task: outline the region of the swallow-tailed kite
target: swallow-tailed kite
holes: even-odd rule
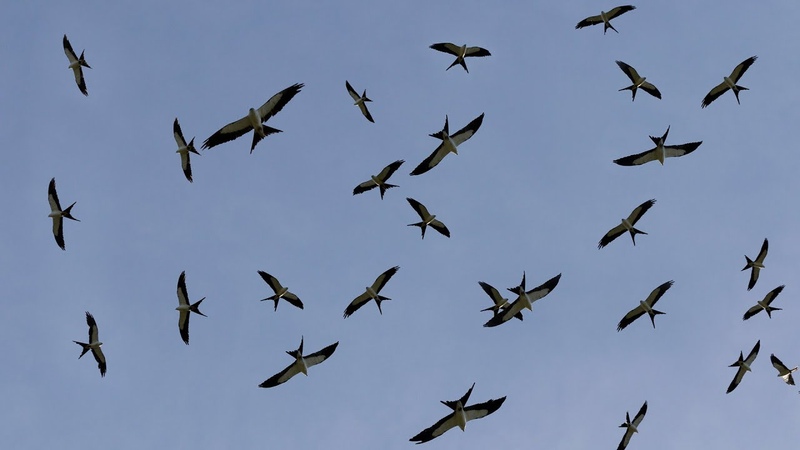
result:
[[[763,310],[765,310],[771,319],[771,312],[775,310],[782,310],[782,308],[772,307],[770,305],[775,298],[780,294],[785,286],[781,285],[766,294],[766,296],[755,305],[747,310],[743,316],[743,320],[746,320],[750,318]]]
[[[657,315],[666,313],[653,309],[655,305],[664,293],[673,285],[674,281],[670,280],[655,288],[644,301],[640,301],[639,305],[627,313],[618,324],[617,330],[620,331],[626,327],[631,323],[646,313],[649,315],[653,328],[655,328],[654,317]]]
[[[360,295],[353,300],[351,302],[344,311],[343,317],[346,318],[353,314],[353,313],[370,300],[375,300],[380,313],[382,314],[381,306],[381,302],[387,300],[392,300],[389,298],[378,294],[385,285],[399,269],[398,265],[387,270],[378,276],[372,285],[365,288],[365,292]]]
[[[279,300],[282,298],[294,306],[300,309],[303,309],[303,303],[295,294],[289,291],[287,287],[282,286],[278,279],[268,273],[259,270],[258,273],[261,277],[271,288],[275,294],[260,301],[274,300],[274,311],[276,311],[278,306]]]
[[[456,401],[442,401],[440,402],[452,409],[453,413],[446,416],[437,422],[432,426],[424,430],[410,439],[410,441],[419,444],[429,441],[443,434],[450,429],[458,426],[463,432],[467,422],[473,420],[485,417],[499,409],[505,400],[505,396],[498,399],[491,399],[485,402],[469,406],[465,406],[474,386],[474,382],[473,385],[462,398]]]
[[[180,274],[177,285],[177,293],[179,304],[179,306],[175,308],[179,313],[179,320],[178,325],[181,337],[185,344],[189,345],[189,320],[192,312],[205,317],[208,317],[200,311],[199,306],[205,298],[205,296],[193,304],[189,302],[189,298],[185,282],[185,271]]]
[[[701,141],[669,146],[665,145],[665,141],[670,129],[668,125],[668,128],[662,137],[658,137],[650,136],[650,138],[656,146],[656,147],[641,153],[621,158],[613,161],[615,163],[622,166],[631,166],[644,164],[651,161],[659,161],[663,166],[665,158],[672,157],[679,157],[690,153],[697,149],[703,143]]]
[[[51,212],[48,216],[53,219],[53,234],[58,245],[63,250],[65,250],[65,245],[63,233],[63,218],[67,218],[72,220],[79,221],[71,215],[71,210],[76,203],[75,201],[66,209],[62,210],[60,204],[56,190],[54,177],[49,183],[48,196]]]
[[[102,377],[104,377],[106,373],[106,359],[100,347],[103,343],[99,341],[97,325],[92,315],[87,310],[86,315],[86,320],[89,327],[89,342],[85,343],[74,341],[74,342],[82,347],[82,352],[79,356],[79,359],[90,350],[98,364],[99,369]]]
[[[640,89],[661,100],[661,94],[657,88],[654,85],[647,81],[645,77],[641,77],[633,67],[621,61],[617,60],[616,63],[622,71],[626,74],[633,84],[627,87],[619,89],[619,91],[627,90],[631,90],[632,94],[632,101],[635,100],[637,89]]]
[[[487,50],[480,47],[467,47],[467,45],[459,46],[452,43],[437,43],[430,46],[431,49],[450,54],[456,56],[456,58],[450,66],[445,70],[448,70],[457,64],[461,65],[467,73],[469,72],[465,61],[465,57],[480,57],[489,56],[492,54]]]
[[[75,53],[66,35],[63,36],[63,47],[66,55],[69,61],[69,68],[73,71],[76,82],[81,92],[86,96],[88,96],[88,94],[82,69],[82,67],[91,68],[86,62],[84,58],[84,50],[78,58]]]
[[[349,94],[355,102],[354,105],[358,106],[361,112],[367,120],[374,123],[374,121],[365,103],[373,101],[367,97],[365,88],[362,95],[359,95],[346,79],[346,88]]]
[[[739,99],[739,92],[743,90],[750,90],[747,88],[736,84],[741,77],[756,60],[758,56],[752,56],[735,67],[731,73],[730,76],[724,77],[723,81],[712,89],[704,98],[701,104],[702,109],[706,107],[723,94],[730,89],[733,90],[735,96],[738,104],[740,104]]]
[[[536,301],[546,296],[558,285],[561,275],[559,274],[541,285],[534,288],[528,291],[519,291],[518,296],[509,306],[503,309],[484,324],[484,327],[494,327],[506,322],[520,313],[524,309],[532,310],[532,304]]]
[[[609,21],[629,11],[636,9],[636,7],[631,5],[625,5],[616,7],[607,12],[602,11],[599,15],[588,17],[578,23],[575,28],[578,29],[593,25],[604,23],[604,35],[608,29],[611,29],[618,33],[618,32]]]
[[[731,382],[726,392],[726,393],[730,393],[738,386],[746,372],[751,371],[751,366],[756,358],[760,348],[760,340],[759,339],[745,360],[741,351],[738,360],[728,367],[738,367],[737,372],[734,378]]]
[[[622,219],[620,224],[608,231],[601,239],[598,245],[598,250],[604,247],[627,231],[630,235],[635,247],[635,235],[638,234],[648,234],[647,233],[637,229],[634,226],[639,219],[652,207],[656,200],[654,198],[643,203],[635,208],[626,219]]]
[[[798,370],[797,366],[791,369],[790,369],[785,365],[772,353],[770,357],[773,366],[778,372],[778,377],[782,378],[785,383],[789,385],[795,385],[793,378],[792,373]]]
[[[427,209],[424,205],[412,198],[407,198],[408,202],[417,213],[422,220],[416,223],[408,224],[408,226],[416,226],[421,228],[422,240],[424,237],[427,226],[429,226],[443,235],[449,238],[450,237],[450,233],[447,227],[433,215],[429,213]]]
[[[633,435],[638,432],[638,427],[642,421],[647,411],[647,403],[646,400],[635,416],[633,420],[631,420],[627,411],[626,412],[626,421],[618,427],[623,428],[627,428],[620,443],[617,450],[624,450],[628,444]]]
[[[294,376],[300,373],[308,375],[307,369],[321,363],[330,357],[336,349],[339,343],[338,341],[314,353],[303,356],[303,340],[301,336],[301,343],[298,349],[293,351],[286,351],[286,353],[296,359],[293,363],[280,372],[261,383],[258,387],[265,388],[270,388],[286,382]]]
[[[761,269],[765,268],[763,263],[768,251],[768,241],[765,237],[762,246],[755,260],[752,260],[745,254],[746,262],[746,266],[742,270],[752,269],[748,286],[748,290],[751,290],[755,285],[758,279]]]
[[[451,152],[457,154],[457,146],[469,139],[481,126],[484,115],[483,113],[473,120],[463,128],[459,130],[454,134],[450,136],[447,116],[444,128],[441,132],[430,135],[442,139],[441,144],[435,149],[433,153],[420,163],[409,175],[420,175],[430,170],[438,164],[447,155]]]
[[[386,183],[392,175],[405,161],[403,160],[398,160],[383,168],[378,175],[372,175],[370,180],[365,181],[355,187],[353,191],[353,196],[370,190],[376,187],[379,187],[381,198],[383,199],[386,190],[398,186],[396,185]]]
[[[187,180],[192,182],[192,175],[190,158],[189,153],[199,154],[194,146],[194,138],[187,144],[183,135],[177,118],[176,118],[173,125],[174,138],[179,149],[175,152],[180,153],[182,169]]]
[[[486,294],[490,296],[494,303],[494,305],[488,308],[483,309],[480,311],[492,311],[495,316],[501,313],[502,311],[510,306],[510,302],[500,294],[498,290],[491,285],[480,280],[479,284]],[[522,312],[518,312],[514,317],[520,320],[523,320]]]

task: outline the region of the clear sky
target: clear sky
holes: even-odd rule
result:
[[[438,401],[457,399],[475,382],[472,403],[508,396],[498,412],[424,444],[428,449],[615,449],[625,430],[616,427],[647,400],[650,409],[628,449],[785,448],[800,440],[800,394],[777,378],[768,356],[773,352],[791,368],[798,364],[799,183],[797,143],[800,59],[797,53],[797,1],[645,1],[613,22],[620,34],[597,26],[576,30],[575,23],[615,4],[583,0],[566,2],[407,1],[265,2],[11,2],[0,17],[0,111],[1,299],[0,448],[117,449],[169,448],[410,449],[409,439],[450,411]],[[295,82],[306,86],[268,125],[284,131],[268,137],[249,155],[251,134],[192,156],[194,184],[184,179],[171,129],[175,117],[196,144]],[[561,273],[559,286],[517,321],[484,329],[491,301],[477,284],[482,280],[504,290],[518,283],[524,270],[531,288]],[[447,114],[453,132],[485,112],[481,129],[426,175],[408,175],[439,144],[427,135],[440,130]],[[258,389],[258,384],[287,366],[303,335],[307,353],[341,342],[331,359],[273,389]],[[636,167],[617,167],[612,160],[646,150],[670,126],[668,145],[703,140],[694,154]],[[204,297],[204,317],[192,316],[190,346],[178,334],[176,281],[184,270],[191,301]],[[401,268],[384,289],[383,316],[371,302],[344,320],[344,307],[383,271],[397,264]],[[650,198],[658,201],[639,222],[635,248],[626,234],[599,251],[597,241],[636,206]],[[53,242],[46,184],[55,176],[62,207],[77,201],[65,229],[66,252]],[[730,91],[702,110],[701,99],[739,63],[754,54],[759,58],[742,78],[741,106]],[[618,333],[617,321],[668,279],[676,283],[659,301],[655,330],[645,316]],[[106,378],[72,340],[86,340],[85,310],[95,315],[108,364]],[[405,159],[383,201],[376,190],[353,197],[352,188],[397,159]],[[444,71],[454,57],[427,48],[438,41],[481,46],[493,54]],[[303,300],[306,309],[258,301],[272,293],[256,271],[269,271]],[[60,42],[66,33],[76,52],[86,49],[88,98],[79,93]],[[404,198],[415,197],[449,227],[452,238],[406,225],[420,220]],[[664,99],[617,90],[631,84],[614,60],[626,61],[660,89]],[[736,370],[727,366],[761,339],[761,353],[736,391],[724,394]],[[766,236],[771,246],[757,285],[748,293],[743,254],[754,258]],[[743,323],[742,314],[773,288],[784,284],[771,320],[762,313]],[[345,80],[368,93],[374,124],[366,122],[345,90]]]

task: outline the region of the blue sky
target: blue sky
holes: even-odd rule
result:
[[[616,4],[588,1],[556,2],[332,2],[132,2],[126,5],[18,2],[2,14],[0,90],[4,232],[0,242],[3,306],[0,335],[5,342],[0,380],[0,444],[5,448],[351,448],[410,448],[409,438],[448,413],[438,401],[457,399],[475,382],[472,402],[508,396],[497,413],[425,444],[429,448],[615,448],[624,431],[616,427],[647,400],[650,410],[628,448],[775,448],[800,439],[797,390],[782,383],[768,361],[773,352],[791,367],[797,365],[797,287],[798,161],[796,149],[797,59],[795,24],[800,8],[795,2],[703,2],[643,2],[613,22],[620,34],[597,26],[575,31],[576,22]],[[198,143],[293,83],[305,83],[303,90],[268,124],[284,131],[268,137],[249,155],[250,135],[193,156],[194,184],[185,181],[172,135],[172,121],[179,118],[185,137]],[[517,285],[524,270],[532,287],[562,272],[561,284],[520,321],[483,329],[490,303],[477,281],[504,288]],[[453,131],[485,112],[481,130],[434,169],[420,177],[407,174],[438,145],[427,134],[440,130],[447,114]],[[704,141],[691,155],[636,167],[618,167],[611,160],[652,148],[648,135],[660,136],[671,125],[668,143]],[[275,389],[258,389],[257,385],[289,364],[302,335],[308,352],[341,342],[331,359]],[[191,300],[204,297],[203,316],[191,319],[191,345],[185,346],[178,334],[175,285],[184,270]],[[344,321],[342,311],[378,274],[397,264],[401,269],[384,289],[383,315],[370,303]],[[618,333],[616,322],[657,286],[670,279],[676,282],[660,301],[655,331],[644,317]],[[740,62],[754,54],[760,58],[742,78],[741,106],[729,92],[701,110],[702,97]],[[53,241],[45,191],[54,176],[61,201],[81,222],[65,223],[66,252]],[[641,202],[658,200],[641,220],[635,248],[626,235],[599,251],[597,241]],[[84,310],[95,315],[109,366],[102,380],[91,356],[77,360],[86,332]],[[446,68],[454,58],[427,48],[436,41],[482,46],[493,56],[467,60],[471,72]],[[352,197],[352,188],[397,158],[405,160],[383,202],[376,190]],[[304,300],[305,310],[258,301],[272,293],[256,271],[268,271]],[[66,33],[77,53],[86,49],[88,98],[79,93],[60,43]],[[405,225],[419,220],[404,198],[417,198],[450,228],[451,238]],[[664,99],[616,90],[631,84],[613,61],[627,61],[659,88]],[[735,392],[724,394],[736,370],[727,366],[761,339],[761,353]],[[748,293],[743,254],[754,258],[766,236],[771,246],[757,286]],[[744,311],[781,283],[787,287],[773,304],[785,310],[741,321]],[[344,89],[345,80],[369,94],[375,125],[365,121]]]

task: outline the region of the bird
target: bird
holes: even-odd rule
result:
[[[649,315],[653,328],[655,328],[654,319],[655,315],[664,314],[666,313],[653,309],[655,305],[664,293],[673,285],[674,281],[670,280],[655,288],[644,301],[640,301],[638,306],[631,310],[622,318],[618,324],[617,331],[620,331],[626,327],[631,323],[646,313]]]
[[[636,9],[636,7],[631,5],[624,5],[622,6],[618,6],[607,12],[601,11],[600,15],[591,16],[584,19],[576,25],[575,29],[580,29],[585,27],[602,23],[604,24],[604,35],[609,28],[618,33],[618,32],[609,21],[629,11]]]
[[[456,56],[456,58],[451,65],[447,67],[446,71],[448,70],[457,64],[461,65],[466,72],[469,73],[465,60],[466,57],[480,57],[489,56],[492,54],[487,50],[480,47],[467,47],[467,45],[458,46],[452,43],[438,43],[430,45],[430,48],[442,52]]]
[[[598,250],[604,247],[626,232],[628,231],[635,247],[635,235],[638,234],[648,234],[647,233],[637,229],[634,226],[639,219],[651,208],[656,201],[654,198],[641,204],[634,209],[627,218],[621,220],[621,223],[607,232],[601,239],[598,244]]]
[[[501,313],[501,311],[509,306],[510,302],[500,294],[498,290],[491,285],[483,281],[479,281],[479,284],[486,294],[490,296],[494,303],[494,305],[488,308],[483,309],[480,311],[492,311],[495,316]],[[522,312],[519,312],[513,316],[519,320],[523,320]]]
[[[365,288],[365,292],[354,299],[351,302],[346,308],[343,315],[344,319],[348,317],[370,300],[375,300],[380,314],[382,314],[381,306],[381,302],[387,300],[391,300],[390,298],[379,295],[379,293],[385,285],[394,275],[399,270],[399,266],[395,266],[385,271],[377,277],[371,286]]]
[[[235,139],[253,130],[253,139],[250,151],[251,155],[259,141],[270,134],[282,132],[283,131],[262,124],[270,118],[280,112],[287,103],[304,87],[304,83],[297,83],[274,95],[258,109],[250,108],[246,116],[228,124],[206,139],[202,146],[203,149],[209,149],[215,146]]]
[[[65,33],[63,37],[63,45],[64,51],[69,61],[69,68],[72,69],[76,82],[81,92],[86,96],[88,96],[88,91],[85,82],[82,67],[91,68],[85,60],[83,50],[79,58],[75,53]]]
[[[421,221],[416,223],[408,224],[408,226],[416,226],[421,228],[422,239],[424,239],[426,228],[429,226],[443,235],[449,238],[450,237],[450,233],[447,227],[442,222],[437,219],[435,215],[430,214],[425,206],[413,198],[406,198],[408,202],[417,213],[421,219]]]
[[[657,88],[651,83],[646,81],[646,77],[641,77],[633,67],[621,61],[617,60],[616,63],[622,71],[626,74],[633,84],[629,86],[618,90],[620,91],[627,90],[631,90],[632,94],[632,101],[635,100],[636,93],[639,88],[653,96],[661,100],[661,94]]]
[[[626,412],[626,421],[618,427],[623,428],[627,428],[620,443],[617,450],[624,450],[628,444],[633,435],[638,432],[638,427],[642,421],[647,411],[647,402],[646,400],[635,416],[633,420],[631,420],[627,411]]]
[[[631,166],[644,164],[648,162],[658,160],[663,166],[665,158],[672,157],[679,157],[690,153],[697,149],[703,143],[701,141],[669,146],[664,145],[670,129],[669,125],[668,128],[662,137],[658,137],[650,136],[650,138],[656,146],[656,147],[641,153],[617,159],[612,162],[622,166]]]
[[[409,174],[412,175],[419,175],[427,172],[437,165],[447,155],[451,152],[457,154],[457,146],[469,139],[480,127],[484,117],[484,112],[481,115],[474,119],[463,128],[451,135],[449,133],[449,128],[447,116],[444,128],[441,132],[432,134],[431,137],[436,137],[442,140],[440,145]]]
[[[495,315],[482,326],[486,327],[494,327],[506,322],[520,313],[524,309],[532,310],[532,304],[536,301],[546,296],[558,285],[561,275],[559,274],[540,285],[528,291],[520,291],[517,298],[507,307],[501,310],[500,313]]]
[[[396,185],[386,183],[392,175],[405,161],[403,160],[397,160],[383,168],[377,175],[372,175],[369,180],[363,182],[356,186],[353,191],[353,195],[357,195],[378,187],[380,191],[381,199],[383,199],[385,192],[389,189],[398,186]]]
[[[505,396],[497,399],[491,399],[485,402],[466,406],[465,405],[474,387],[474,382],[473,385],[461,399],[454,401],[442,401],[440,402],[452,409],[453,413],[447,415],[430,427],[422,431],[409,440],[418,444],[427,442],[443,434],[447,431],[457,426],[464,431],[467,422],[473,420],[480,419],[489,415],[496,411],[502,405],[506,398]]]
[[[743,320],[746,320],[765,309],[769,318],[771,318],[771,312],[775,310],[782,310],[782,308],[772,307],[770,305],[775,298],[780,294],[785,286],[781,285],[766,294],[766,296],[755,305],[748,309],[743,316]]]
[[[301,336],[301,342],[299,348],[293,351],[286,351],[287,354],[295,358],[294,362],[283,370],[269,378],[260,384],[259,387],[264,388],[270,388],[284,383],[296,375],[302,373],[307,376],[309,368],[321,363],[330,357],[335,351],[339,343],[338,341],[314,353],[303,356],[303,339]]]
[[[760,341],[759,339],[745,360],[743,359],[743,355],[741,351],[738,360],[728,367],[738,367],[737,373],[727,389],[726,393],[730,393],[738,386],[746,372],[751,371],[751,366],[756,358],[760,348]]]
[[[798,370],[797,366],[791,369],[790,369],[785,365],[773,354],[771,354],[770,359],[774,368],[778,371],[778,377],[782,378],[785,383],[789,385],[795,385],[792,373]]]
[[[743,90],[750,90],[747,88],[736,84],[749,67],[757,60],[757,56],[753,56],[745,60],[735,67],[729,76],[725,77],[722,82],[710,90],[708,94],[704,98],[701,104],[701,108],[705,108],[729,89],[733,91],[738,104],[740,104],[739,97],[739,92]]]
[[[189,154],[190,152],[195,154],[200,155],[197,151],[194,145],[194,138],[187,144],[184,137],[179,123],[176,117],[173,126],[174,138],[179,149],[175,152],[180,154],[181,160],[181,166],[187,181],[192,182],[192,175],[190,158]]]
[[[361,97],[350,84],[346,79],[346,88],[349,94],[355,102],[354,105],[358,106],[361,112],[368,121],[375,123],[365,103],[373,101],[367,97],[365,88]]]
[[[62,210],[56,190],[55,181],[53,177],[50,181],[48,189],[48,198],[51,210],[51,213],[47,216],[53,219],[53,235],[59,247],[63,250],[65,250],[65,245],[63,233],[63,218],[66,218],[77,221],[81,221],[72,216],[71,210],[77,202],[73,202],[68,208]]]
[[[100,371],[101,377],[105,376],[107,368],[106,359],[100,347],[103,343],[99,341],[98,328],[94,317],[87,311],[85,314],[87,323],[89,327],[89,343],[84,343],[77,341],[72,341],[74,342],[82,347],[82,351],[79,357],[79,359],[90,350],[98,364],[98,367]]]
[[[275,294],[260,301],[274,300],[274,311],[276,311],[278,306],[279,300],[282,298],[294,306],[300,309],[304,309],[302,301],[293,293],[289,291],[287,287],[282,286],[278,279],[266,272],[259,270],[258,273],[261,277],[271,288]]]
[[[762,244],[762,246],[755,260],[752,260],[745,254],[746,262],[746,266],[741,270],[743,271],[752,268],[747,290],[751,290],[755,285],[758,279],[761,269],[765,268],[763,263],[768,251],[768,241],[766,237]]]
[[[199,306],[205,298],[204,297],[194,303],[190,303],[185,281],[185,271],[180,274],[177,284],[177,295],[179,303],[179,306],[175,308],[179,313],[179,317],[178,326],[180,333],[182,339],[186,345],[189,345],[189,320],[192,312],[205,317],[208,317],[199,310]]]

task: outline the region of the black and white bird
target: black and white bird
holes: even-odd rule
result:
[[[367,97],[366,92],[366,88],[360,96],[355,90],[349,83],[346,79],[346,88],[349,94],[354,101],[354,105],[358,106],[361,112],[368,121],[375,123],[365,103],[373,101]]]
[[[770,359],[773,366],[778,372],[778,377],[782,378],[785,383],[789,385],[795,385],[792,373],[798,370],[797,366],[791,369],[790,369],[779,359],[773,354],[771,354]]]
[[[281,91],[274,95],[258,109],[250,108],[246,116],[228,124],[206,139],[202,147],[204,149],[209,149],[215,146],[235,139],[253,130],[253,139],[250,154],[261,139],[271,134],[282,132],[282,131],[263,124],[270,118],[280,112],[283,108],[305,85],[301,83],[297,83]]]
[[[641,153],[617,159],[612,162],[622,166],[631,166],[644,164],[651,161],[659,161],[663,166],[665,158],[672,157],[679,157],[690,153],[697,149],[702,143],[702,141],[688,143],[677,145],[664,145],[669,132],[670,128],[669,126],[663,136],[659,137],[650,136],[650,138],[656,146],[656,147]]]
[[[275,294],[260,301],[265,301],[270,300],[274,301],[274,311],[276,311],[278,306],[279,300],[282,298],[294,306],[300,309],[304,308],[302,301],[293,293],[289,291],[287,287],[281,285],[277,278],[264,271],[258,271],[258,273],[261,277],[271,288]]]
[[[619,445],[617,450],[624,450],[628,444],[633,435],[638,432],[638,428],[644,417],[647,411],[647,402],[645,401],[644,403],[632,420],[631,420],[627,411],[626,412],[626,421],[618,427],[622,428],[626,428],[626,430]]]
[[[627,90],[631,90],[632,94],[632,101],[634,101],[638,88],[661,100],[661,94],[657,88],[651,83],[647,81],[645,77],[641,77],[633,67],[621,61],[617,60],[616,63],[619,67],[628,77],[631,81],[633,85],[618,90],[620,91]]]
[[[82,67],[91,68],[86,62],[84,58],[84,50],[79,57],[78,57],[74,51],[65,33],[63,37],[63,45],[64,51],[69,61],[69,68],[72,69],[76,82],[81,92],[86,96],[88,96],[88,92],[85,81]]]
[[[723,94],[729,90],[733,91],[738,104],[740,104],[739,97],[739,92],[743,90],[750,90],[747,88],[736,84],[749,67],[756,61],[757,56],[752,56],[735,67],[729,76],[724,77],[723,81],[712,89],[704,98],[701,104],[702,109],[706,107]]]
[[[746,262],[746,266],[741,270],[743,271],[752,268],[748,285],[748,290],[751,290],[755,285],[759,277],[760,270],[766,267],[764,265],[764,260],[767,255],[768,249],[768,241],[766,237],[763,242],[760,250],[755,260],[752,260],[745,254]]]
[[[598,244],[598,250],[604,247],[627,231],[630,235],[635,247],[635,235],[638,234],[648,234],[647,233],[637,229],[634,226],[639,219],[651,208],[656,201],[654,198],[641,204],[634,209],[627,218],[622,219],[620,224],[608,231],[601,239]]]
[[[357,195],[378,187],[382,200],[386,191],[391,188],[397,187],[397,185],[389,184],[387,182],[388,180],[394,173],[405,161],[403,160],[398,160],[383,168],[377,175],[372,175],[369,180],[363,182],[356,186],[353,191],[353,195]]]
[[[442,131],[431,135],[442,140],[441,144],[409,174],[412,175],[420,175],[430,170],[438,164],[446,156],[450,153],[458,154],[457,149],[458,146],[469,139],[480,127],[485,114],[483,113],[474,119],[463,128],[451,135],[449,133],[449,125],[447,115],[445,125]]]
[[[427,442],[443,434],[447,431],[457,426],[464,431],[467,422],[473,420],[480,419],[489,415],[496,411],[502,405],[506,398],[505,396],[498,399],[491,399],[485,402],[469,406],[465,406],[474,387],[474,382],[472,386],[463,397],[455,401],[440,401],[454,412],[444,417],[432,426],[419,433],[409,440],[418,444]]]
[[[541,285],[527,291],[522,290],[518,291],[518,297],[508,306],[495,315],[482,326],[487,327],[494,327],[506,322],[520,313],[524,309],[532,310],[532,305],[535,301],[539,300],[547,295],[558,285],[561,275],[560,273]]]
[[[484,291],[493,301],[494,305],[488,308],[483,309],[480,311],[492,311],[495,316],[501,313],[505,309],[509,307],[511,303],[507,299],[502,296],[496,288],[486,282],[480,281],[479,284]],[[523,320],[522,312],[518,312],[514,317],[520,320]]]
[[[199,310],[199,306],[205,298],[204,297],[194,303],[190,303],[185,281],[185,271],[180,274],[177,284],[177,295],[179,303],[179,306],[175,308],[179,313],[179,317],[178,326],[180,333],[182,339],[186,345],[189,345],[189,320],[192,312],[205,317],[208,317]]]
[[[584,19],[577,24],[575,28],[580,29],[589,26],[596,25],[602,23],[604,24],[604,35],[609,28],[618,33],[618,32],[613,26],[610,21],[615,18],[629,11],[636,9],[636,7],[631,5],[624,5],[613,8],[607,12],[601,11],[599,15],[591,16]]]
[[[182,132],[178,119],[176,118],[173,125],[174,138],[179,149],[175,152],[180,154],[182,170],[187,180],[192,182],[192,174],[190,158],[189,152],[199,155],[194,145],[194,138],[187,144]]]
[[[431,45],[429,48],[456,56],[456,58],[446,70],[448,70],[457,64],[461,65],[466,72],[469,73],[465,60],[466,57],[480,57],[489,56],[492,54],[487,50],[480,47],[469,47],[466,45],[459,46],[452,43],[437,43]]]
[[[63,218],[67,218],[72,220],[79,221],[71,215],[71,210],[76,203],[75,201],[68,207],[62,211],[56,190],[54,177],[49,183],[48,192],[48,198],[51,210],[51,211],[48,217],[52,218],[53,224],[52,229],[54,237],[59,247],[63,250],[65,250],[65,245],[63,233]]]
[[[284,383],[296,375],[302,373],[307,376],[309,368],[321,363],[330,357],[335,351],[339,343],[338,341],[318,351],[303,357],[303,339],[301,336],[301,344],[297,350],[290,351],[286,351],[287,354],[295,358],[294,362],[283,370],[261,383],[258,387],[265,388],[270,388]]]
[[[738,367],[737,372],[734,378],[731,382],[726,392],[726,393],[730,393],[738,386],[746,372],[751,371],[751,367],[758,354],[760,347],[760,341],[759,339],[747,357],[748,358],[743,358],[743,354],[740,350],[740,355],[737,361],[730,365],[729,367]]]
[[[344,319],[348,317],[370,300],[374,300],[378,308],[380,314],[382,314],[381,306],[381,302],[387,300],[392,300],[389,298],[378,294],[399,269],[398,265],[387,270],[378,276],[372,285],[365,288],[365,292],[354,299],[351,302],[346,308],[343,315]]]
[[[620,331],[626,327],[631,323],[646,313],[649,315],[653,328],[655,328],[654,319],[655,315],[664,314],[666,313],[653,309],[655,305],[664,293],[673,285],[674,281],[670,280],[655,288],[644,301],[640,301],[638,306],[628,312],[621,320],[618,324],[617,330]]]
[[[87,324],[89,328],[88,332],[89,336],[89,343],[84,343],[77,341],[72,341],[74,342],[82,347],[82,351],[79,357],[80,358],[89,351],[91,351],[97,363],[102,377],[105,376],[107,367],[106,363],[106,359],[100,347],[103,343],[99,341],[98,328],[94,318],[88,311],[85,313]]]
[[[755,305],[748,309],[743,316],[743,320],[746,320],[750,318],[763,310],[767,312],[768,317],[771,318],[771,312],[777,310],[783,310],[780,308],[770,306],[773,300],[781,293],[785,286],[781,285],[766,294],[766,296]]]
[[[449,238],[450,237],[450,233],[447,227],[432,214],[431,215],[425,206],[413,198],[407,198],[407,201],[420,217],[421,221],[416,223],[408,224],[408,226],[416,226],[421,228],[422,239],[424,239],[426,228],[429,226],[443,235]]]

